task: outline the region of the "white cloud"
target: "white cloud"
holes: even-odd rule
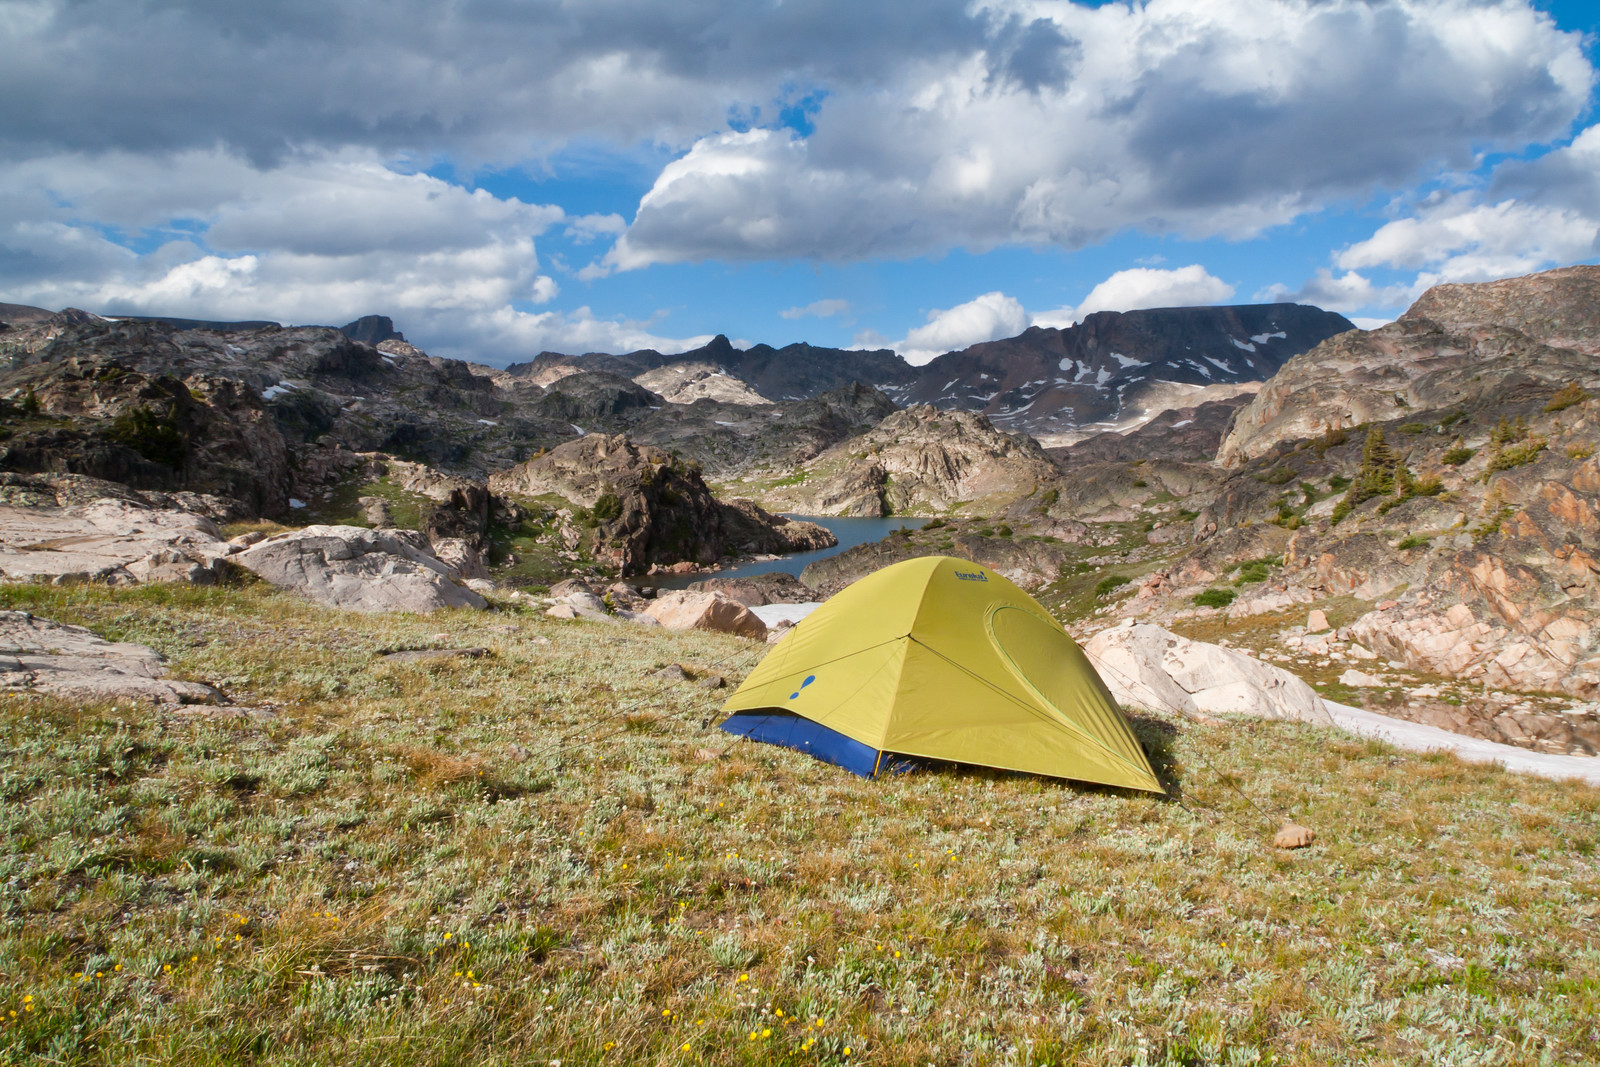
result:
[[[1558,265],[1593,260],[1600,252],[1600,126],[1591,126],[1563,147],[1530,161],[1511,161],[1496,168],[1485,190],[1472,189],[1427,197],[1407,216],[1385,223],[1368,238],[1338,251],[1332,259],[1343,275],[1323,268],[1297,290],[1281,284],[1260,291],[1256,299],[1288,299],[1343,312],[1402,309],[1432,285],[1444,282],[1478,282],[1525,274]],[[1408,280],[1379,285],[1360,271],[1412,272]],[[1489,201],[1490,194],[1519,193]]]
[[[949,309],[938,309],[928,312],[925,325],[911,329],[903,340],[891,341],[870,330],[857,335],[852,346],[859,349],[892,348],[912,365],[922,365],[946,352],[962,349],[982,342],[1009,337],[1021,333],[1029,324],[1029,316],[1020,302],[996,290]]]
[[[563,235],[578,241],[589,241],[604,236],[617,236],[626,230],[626,223],[620,214],[610,213],[608,214],[590,214],[571,219]]]
[[[1202,265],[1194,264],[1179,268],[1167,269],[1141,267],[1118,271],[1094,287],[1080,305],[1033,313],[1031,324],[1047,327],[1065,328],[1097,311],[1126,311],[1146,308],[1209,305],[1219,304],[1233,296],[1236,287],[1210,274]]]
[[[1352,270],[1336,277],[1329,269],[1318,269],[1312,278],[1297,289],[1280,283],[1272,285],[1256,293],[1254,299],[1263,302],[1287,302],[1307,304],[1342,313],[1368,308],[1382,308],[1402,306],[1409,303],[1419,291],[1408,285],[1378,285],[1362,274]]]
[[[1413,269],[1430,266],[1429,276],[1437,280],[1478,281],[1526,273],[1557,262],[1569,262],[1594,256],[1600,236],[1600,222],[1572,209],[1505,200],[1495,204],[1480,204],[1470,194],[1458,194],[1426,207],[1417,216],[1388,222],[1371,237],[1340,252],[1335,258],[1340,268],[1386,267]]]
[[[556,280],[540,271],[534,237],[566,219],[561,209],[468,190],[426,175],[400,173],[380,165],[368,153],[310,154],[265,171],[224,152],[188,152],[162,159],[114,153],[100,158],[73,154],[0,166],[0,276],[7,298],[52,308],[79,306],[100,312],[338,324],[375,311],[391,315],[411,337],[436,354],[494,362],[525,358],[545,348],[680,350],[696,342],[662,336],[642,322],[597,319],[590,310],[528,312],[517,306],[550,304],[561,292]],[[192,236],[178,237],[141,256],[106,238],[98,227],[79,220],[87,214],[159,237],[169,216],[191,220]]]
[[[1078,247],[1130,227],[1196,237],[1253,235],[1336,199],[1361,195],[1450,167],[1471,168],[1483,146],[1513,147],[1560,136],[1586,103],[1595,76],[1577,39],[1526,3],[1437,0],[1332,0],[1312,5],[1271,0],[1176,0],[1132,6],[1037,5],[1028,0],[992,0],[973,9],[987,29],[964,58],[892,68],[878,82],[837,85],[818,110],[811,134],[763,128],[707,135],[662,171],[640,202],[634,221],[603,262],[622,271],[663,262],[794,257],[840,260],[1016,242]],[[1060,46],[1044,80],[997,74],[1003,27],[1043,20]]]
[[[851,309],[850,301],[842,299],[823,299],[804,306],[796,306],[785,309],[779,313],[783,319],[792,320],[809,316],[823,318],[847,315]]]

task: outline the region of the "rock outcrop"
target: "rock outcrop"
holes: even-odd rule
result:
[[[805,466],[803,481],[770,493],[767,501],[810,514],[872,517],[894,514],[928,514],[966,503],[975,514],[995,514],[1018,499],[1057,486],[1062,475],[1036,441],[1023,435],[1000,432],[984,416],[920,406],[891,414],[869,432],[843,442]]]
[[[730,555],[806,551],[835,545],[833,535],[817,525],[772,515],[749,501],[719,502],[695,468],[658,449],[634,444],[625,437],[596,434],[572,442],[491,478],[490,489],[497,494],[526,497],[558,496],[586,510],[568,527],[574,546],[581,544],[594,558],[626,575],[647,571],[652,565],[687,560],[708,564]]]
[[[1238,714],[1254,718],[1290,720],[1330,726],[1333,721],[1323,701],[1308,684],[1288,672],[1231,649],[1186,639],[1155,625],[1138,624],[1110,628],[1095,635],[1082,647],[1116,700],[1124,706],[1171,712],[1197,718],[1210,714]]]
[[[221,702],[224,698],[220,692],[208,685],[171,678],[159,654],[144,645],[107,641],[83,627],[65,625],[21,611],[0,611],[0,690],[28,689],[77,701],[133,699],[168,705]]]
[[[362,612],[403,611],[426,613],[445,608],[484,608],[487,604],[478,593],[457,584],[458,573],[430,554],[426,538],[419,532],[316,525],[266,538],[232,557],[234,562],[276,586],[291,590],[327,606]]]
[[[0,506],[0,576],[9,581],[51,582],[57,584],[79,581],[131,584],[156,581],[186,581],[204,585],[213,581],[226,569],[221,562],[237,549],[223,540],[211,519],[183,511],[156,509],[123,500],[106,500],[65,507],[32,506],[28,507]]]

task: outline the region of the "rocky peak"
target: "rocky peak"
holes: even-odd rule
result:
[[[1035,439],[1000,431],[983,415],[918,405],[890,414],[871,430],[840,443],[806,465],[806,479],[768,500],[782,498],[787,507],[815,514],[874,516],[905,513],[927,514],[970,502],[976,513],[991,513],[1060,479],[1060,473]]]
[[[1344,317],[1302,304],[1267,304],[1224,307],[1165,308],[1091,314],[1081,323],[1065,329],[1033,327],[1016,337],[984,343],[939,357],[923,367],[910,388],[889,391],[898,401],[985,412],[997,424],[1033,433],[1062,433],[1090,426],[1136,423],[1167,407],[1184,406],[1182,393],[1267,380],[1289,359],[1329,337],[1354,328]]]
[[[384,341],[405,341],[404,335],[395,329],[391,317],[380,315],[366,315],[339,328],[340,332],[349,338],[375,347]]]
[[[1438,285],[1428,289],[1401,317],[1405,320],[1429,320],[1449,332],[1460,333],[1474,326],[1487,325],[1514,329],[1543,344],[1600,355],[1600,266],[1581,265],[1487,283]]]

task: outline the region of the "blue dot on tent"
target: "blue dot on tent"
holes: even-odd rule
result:
[[[814,681],[815,681],[815,675],[810,675],[801,684],[800,689],[803,689]],[[798,691],[791,694],[790,699],[792,700],[797,699],[800,694]]]

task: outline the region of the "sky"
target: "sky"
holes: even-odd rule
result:
[[[0,0],[0,301],[123,314],[334,324],[382,313],[429,353],[499,365],[551,351],[687,350],[720,333],[748,344],[891,347],[913,362],[1038,325],[1063,327],[1098,309],[1291,300],[1340,311],[1365,327],[1392,319],[1430,284],[1511,276],[1600,258],[1600,122],[1595,109],[1600,5],[1579,0],[1178,0],[1096,4],[1035,0],[307,0]]]

